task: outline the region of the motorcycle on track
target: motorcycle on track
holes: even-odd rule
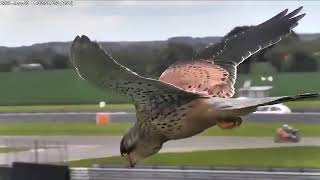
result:
[[[281,143],[290,142],[295,143],[300,142],[301,138],[301,136],[298,129],[293,128],[289,126],[286,124],[285,124],[280,128],[278,128],[276,134],[274,138],[274,142],[277,143]]]

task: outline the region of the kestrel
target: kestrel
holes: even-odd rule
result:
[[[305,14],[298,15],[302,7],[289,13],[285,10],[265,22],[226,39],[219,43],[209,46],[190,62],[177,62],[162,73],[159,80],[143,77],[117,62],[96,42],[91,41],[87,36],[76,37],[72,44],[70,51],[70,58],[75,67],[82,78],[103,89],[111,89],[129,96],[135,105],[137,121],[134,125],[124,136],[120,144],[120,151],[122,156],[126,156],[132,168],[140,160],[157,153],[166,141],[191,137],[215,125],[227,130],[238,126],[242,123],[241,117],[255,111],[257,107],[306,98],[318,97],[317,92],[291,96],[239,99],[231,98],[234,94],[234,85],[236,80],[237,66],[247,58],[261,50],[279,42],[281,38],[289,34],[293,28],[297,26],[299,21]]]

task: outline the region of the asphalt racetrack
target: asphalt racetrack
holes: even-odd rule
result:
[[[0,153],[0,164],[4,165],[8,165],[15,161],[22,161],[31,162],[35,161],[35,155],[36,153],[38,162],[56,162],[62,160],[66,161],[93,158],[116,156],[120,156],[120,151],[119,149],[122,136],[41,136],[0,136],[0,146],[28,147],[29,150],[25,151],[10,153]],[[261,148],[287,146],[320,146],[320,138],[304,137],[300,143],[274,143],[272,137],[217,137],[195,136],[194,137],[178,140],[170,141],[165,144],[160,152],[185,152],[199,150],[237,149],[250,148]],[[66,144],[66,149],[62,146],[59,150],[53,145],[59,145],[57,143]],[[34,151],[36,147],[39,151]]]

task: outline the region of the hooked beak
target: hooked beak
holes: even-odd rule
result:
[[[136,165],[136,161],[135,163],[130,154],[131,153],[126,154],[121,152],[121,156],[124,157],[126,157],[128,160],[130,164],[129,165],[130,168],[132,168]]]
[[[130,155],[131,154],[128,154],[128,158],[130,165],[129,167],[132,168],[136,165],[136,162],[134,162]]]

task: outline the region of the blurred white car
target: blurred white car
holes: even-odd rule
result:
[[[275,104],[273,105],[261,106],[257,108],[258,109],[254,112],[252,113],[259,114],[286,114],[291,113],[291,109],[287,106],[283,104]],[[237,97],[237,99],[248,99],[248,97]]]
[[[290,108],[283,104],[276,104],[274,105],[262,106],[257,108],[257,111],[253,112],[256,114],[260,113],[263,114],[286,114],[291,113],[291,112]]]

